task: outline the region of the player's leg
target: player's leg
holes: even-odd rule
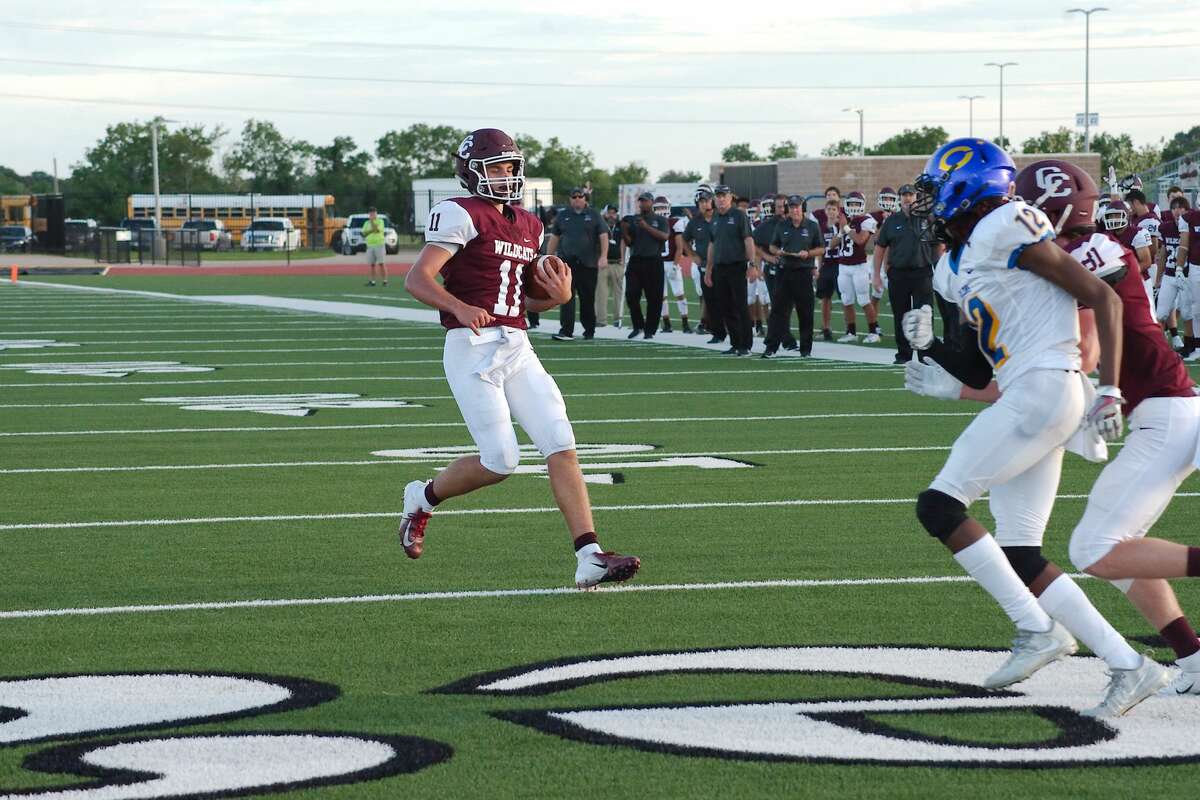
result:
[[[673,262],[663,262],[664,280],[664,286],[661,303],[661,330],[664,332],[672,332],[670,321],[670,307],[669,302],[670,298],[669,293],[671,284],[672,270],[678,268]]]
[[[816,282],[816,295],[821,300],[822,334],[823,341],[832,342],[833,338],[831,328],[832,296],[837,290],[837,266],[828,266],[822,265],[818,271]]]
[[[853,267],[853,275],[856,300],[859,306],[863,308],[867,320],[868,334],[864,339],[865,343],[878,343],[881,339],[878,325],[877,308],[871,297],[870,268],[866,263]]]
[[[688,309],[682,266],[673,263],[666,274],[667,280],[667,287],[675,299],[676,307],[681,320],[681,332],[686,333],[692,332],[689,322]],[[664,298],[664,308],[663,313],[664,319],[668,317],[667,303]]]
[[[1177,332],[1183,334],[1177,340],[1172,340],[1172,346],[1179,350],[1187,348],[1185,339],[1191,331],[1193,316],[1193,295],[1191,285],[1187,278],[1177,272],[1177,275],[1173,278],[1164,279],[1172,282],[1176,288],[1176,303],[1175,307],[1177,319]]]
[[[636,557],[604,552],[598,541],[585,481],[577,458],[575,440],[562,396],[555,382],[530,350],[523,367],[505,379],[504,391],[514,416],[546,459],[548,475],[556,502],[563,516],[577,557],[576,584],[581,588],[591,588],[602,582],[621,581],[632,578],[641,564]]]
[[[1131,602],[1174,651],[1179,672],[1169,692],[1178,695],[1200,695],[1200,638],[1182,609],[1172,588],[1165,579],[1139,579],[1129,582],[1115,582]]]
[[[846,343],[857,342],[856,319],[854,305],[856,294],[853,275],[849,267],[845,265],[839,265],[838,272],[837,284],[842,304],[846,329],[846,334],[836,341]]]

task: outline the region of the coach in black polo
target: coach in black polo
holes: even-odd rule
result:
[[[933,298],[932,277],[933,273],[929,245],[922,241],[923,220],[912,214],[911,207],[917,196],[913,186],[905,183],[900,189],[901,210],[890,214],[880,227],[874,253],[874,272],[873,281],[877,290],[883,289],[883,278],[881,271],[886,274],[889,298],[894,318],[895,335],[897,346],[896,363],[904,363],[911,359],[913,351],[901,328],[901,319],[906,311],[926,305],[932,305]]]
[[[626,275],[626,286],[625,295],[633,329],[628,338],[635,338],[639,335],[646,339],[652,339],[657,330],[662,310],[665,278],[662,256],[663,244],[671,237],[668,219],[653,213],[654,194],[644,191],[638,198],[639,213],[623,221],[622,228],[630,254]],[[642,315],[641,298],[644,292],[646,296],[646,316]]]
[[[755,248],[751,227],[746,213],[734,207],[731,187],[722,184],[715,187],[716,210],[713,217],[713,236],[706,263],[711,265],[704,278],[705,282],[714,288],[717,308],[713,311],[724,319],[731,346],[724,354],[745,356],[750,354],[752,343],[752,332],[747,306],[747,288],[746,275],[748,264],[754,260]]]
[[[575,320],[575,299],[578,295],[584,339],[593,339],[596,325],[595,306],[595,295],[600,265],[607,260],[609,229],[603,217],[588,205],[586,195],[582,188],[573,188],[570,194],[570,205],[557,216],[552,228],[547,251],[560,256],[572,270],[572,299],[560,307],[560,331],[551,337],[560,341],[569,341],[573,339]]]
[[[823,233],[815,220],[808,217],[806,207],[801,196],[792,196],[788,201],[788,215],[777,225],[770,250],[780,259],[763,357],[770,358],[775,355],[780,345],[790,338],[790,321],[792,309],[796,309],[799,319],[799,349],[802,356],[811,356],[814,300],[813,279],[816,264],[815,259],[824,252],[825,245]]]

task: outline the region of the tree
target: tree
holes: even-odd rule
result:
[[[724,162],[757,162],[762,160],[752,149],[748,142],[732,144],[724,148],[721,153],[721,160]]]
[[[997,136],[991,141],[1007,152],[1012,152],[1012,141],[1007,137],[1001,137]]]
[[[328,146],[313,146],[313,173],[307,185],[308,191],[334,195],[341,209],[361,209],[375,203],[375,185],[368,171],[371,158],[370,154],[360,150],[351,137],[338,136]]]
[[[829,157],[846,156],[853,156],[858,154],[858,145],[847,139],[842,139],[827,146],[821,150],[821,155]]]
[[[1176,133],[1163,147],[1161,156],[1163,161],[1173,160],[1200,149],[1200,124],[1188,130]]]
[[[1135,146],[1129,134],[1125,133],[1115,135],[1106,132],[1093,137],[1091,144],[1092,152],[1100,153],[1102,174],[1108,175],[1110,166],[1115,170],[1119,178],[1151,168],[1162,161],[1162,151],[1159,146],[1152,144],[1143,145],[1139,148]]]
[[[612,172],[613,180],[615,185],[644,183],[648,182],[649,176],[647,168],[639,162],[634,161],[628,164],[616,167]]]
[[[383,169],[406,175],[410,178],[454,177],[454,155],[468,131],[444,125],[430,126],[419,122],[401,131],[388,131],[377,141],[375,154]]]
[[[929,155],[949,140],[948,132],[940,126],[929,127],[923,126],[914,130],[906,129],[865,150],[867,155]]]
[[[224,159],[224,167],[232,181],[246,191],[270,194],[284,194],[297,192],[308,171],[306,166],[312,155],[312,146],[305,141],[288,139],[271,122],[250,119],[245,124],[239,141]]]
[[[798,147],[795,141],[791,140],[785,140],[774,144],[768,149],[767,160],[772,161],[777,161],[783,159],[793,159],[797,157]]]
[[[701,181],[701,174],[695,171],[667,170],[660,175],[657,182],[662,183],[689,183]]]
[[[1023,141],[1021,147],[1023,153],[1037,154],[1050,153],[1070,153],[1082,150],[1082,136],[1074,132],[1064,125],[1053,131],[1044,131]]]

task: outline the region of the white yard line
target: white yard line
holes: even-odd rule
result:
[[[352,460],[228,463],[208,464],[54,467],[0,469],[0,475],[79,473],[181,471],[243,469],[265,469],[307,467],[403,466],[417,464],[445,464],[451,457],[410,459],[374,459]],[[950,446],[936,446],[785,449],[716,451],[681,453],[663,451],[623,454],[621,458],[636,459],[652,459],[667,456],[680,458],[693,457],[717,457],[777,455],[816,455],[948,451]],[[588,465],[590,459],[611,457],[603,454],[592,455],[580,454],[581,463]]]
[[[328,430],[391,429],[465,427],[463,422],[411,422],[368,424],[268,426],[220,427],[197,427],[141,429],[79,430],[66,431],[0,432],[0,437],[56,437],[60,436],[153,435],[185,433],[240,432],[306,432]],[[655,423],[784,421],[835,419],[938,417],[976,417],[977,411],[961,412],[876,412],[788,415],[655,417],[598,419],[573,419],[572,425],[634,424]]]
[[[460,600],[571,595],[580,595],[579,590],[573,587],[547,587],[541,588],[419,592],[395,594],[223,601],[0,611],[0,619],[30,619],[56,617],[269,608],[410,602],[438,600]],[[903,586],[971,582],[969,575],[947,576],[881,577],[855,579],[788,579],[670,584],[649,584],[627,583],[599,589],[595,594],[736,590],[740,589],[827,588],[874,586]]]

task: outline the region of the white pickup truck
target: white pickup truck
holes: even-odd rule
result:
[[[369,214],[363,213],[350,215],[341,237],[341,254],[348,255],[359,252],[365,252],[366,248],[365,240],[362,234],[362,228],[369,218]],[[377,214],[377,218],[382,221],[384,228],[386,253],[393,255],[399,251],[397,230],[386,214]]]
[[[300,244],[300,233],[289,218],[254,218],[251,224],[241,235],[241,249],[245,251],[266,250],[297,250]]]

